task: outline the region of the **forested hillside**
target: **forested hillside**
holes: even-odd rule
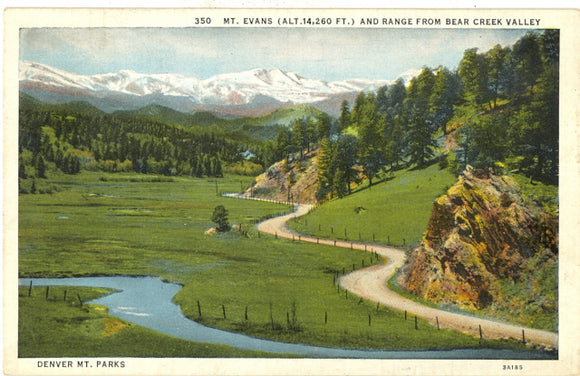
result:
[[[457,174],[469,165],[478,168],[491,167],[499,171],[509,171],[523,173],[531,180],[537,180],[550,184],[558,184],[558,77],[559,35],[557,30],[547,30],[542,33],[529,32],[511,47],[496,46],[485,52],[467,49],[455,72],[443,67],[433,69],[426,67],[407,86],[400,80],[375,92],[361,92],[351,106],[344,100],[337,120],[319,116],[315,119],[296,123],[289,128],[280,128],[274,142],[267,145],[272,162],[278,158],[302,158],[302,151],[310,149],[314,143],[320,148],[318,163],[318,200],[341,196],[349,193],[354,186],[365,179],[370,186],[377,176],[402,167],[424,167],[438,158],[442,167],[451,167]]]
[[[150,106],[142,110],[109,114],[83,103],[56,105],[43,104],[23,95],[20,110],[20,178],[44,177],[48,168],[55,168],[67,173],[76,173],[83,169],[110,171],[131,171],[169,175],[222,176],[224,164],[234,164],[250,158],[262,170],[280,160],[301,160],[308,151],[319,148],[317,199],[322,200],[348,194],[355,185],[366,179],[371,186],[376,176],[404,166],[421,168],[439,158],[442,167],[451,166],[457,173],[468,165],[521,172],[529,178],[551,184],[558,184],[558,80],[559,30],[527,33],[511,47],[495,46],[485,53],[472,48],[465,51],[456,71],[444,67],[424,68],[406,87],[401,79],[374,92],[361,92],[352,105],[343,100],[338,119],[308,108],[277,111],[260,119],[223,119],[207,113],[185,114],[157,106]]]

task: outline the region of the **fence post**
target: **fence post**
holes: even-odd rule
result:
[[[414,317],[415,330],[418,330],[418,327],[417,316]]]
[[[63,296],[63,301],[65,301],[66,303],[67,291],[65,288]]]
[[[83,306],[83,302],[81,297],[80,294],[77,294],[78,299],[81,307]]]
[[[482,328],[480,324],[479,326],[479,330],[480,342],[483,338],[482,331]]]
[[[248,306],[246,306],[245,309],[245,316],[244,314],[245,321],[248,321]]]
[[[371,315],[369,312],[368,317],[368,324],[370,328],[371,325]]]
[[[437,328],[439,331],[440,327],[438,317],[436,317]]]
[[[46,287],[45,299],[48,300],[49,296],[49,286]]]
[[[523,344],[526,344],[525,333],[525,332],[522,328],[522,340]]]
[[[405,320],[407,320],[407,312],[405,309],[404,316]]]
[[[31,279],[28,291],[28,295],[29,297],[31,296],[32,284],[33,283]]]
[[[198,313],[198,317],[201,318],[202,316],[202,314],[200,302],[201,301],[197,300]]]
[[[325,310],[325,317],[324,321],[325,325],[327,324],[328,320],[327,310],[326,312]]]
[[[222,304],[223,319],[224,317],[224,319],[228,318],[226,316],[226,312],[225,305]]]

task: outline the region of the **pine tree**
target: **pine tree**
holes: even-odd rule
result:
[[[466,49],[459,65],[458,73],[464,88],[464,92],[463,96],[465,101],[473,107],[480,107],[487,102],[489,96],[487,88],[487,75],[485,58],[481,55],[477,53],[477,48]]]
[[[317,167],[318,169],[318,188],[316,194],[317,200],[322,200],[327,199],[329,195],[331,195],[333,187],[333,181],[335,172],[334,169],[334,163],[333,146],[328,137],[324,137],[321,141]]]
[[[434,76],[430,69],[424,68],[418,77],[414,78],[411,82],[408,89],[407,97],[405,101],[405,113],[408,123],[408,143],[410,163],[421,167],[430,159],[433,154],[433,147],[434,145],[433,134],[435,130],[429,117],[429,99],[431,95],[434,82]]]
[[[348,101],[344,100],[343,100],[341,104],[340,113],[338,120],[339,128],[339,132],[341,132],[348,128],[350,125],[350,119],[351,115],[349,106]]]
[[[34,158],[34,165],[36,169],[36,177],[41,178],[47,178],[46,174],[47,166],[46,162],[43,156],[39,154],[36,154]]]
[[[229,231],[230,228],[228,216],[229,214],[228,210],[222,205],[219,205],[215,207],[211,217],[212,222],[216,223],[216,229],[221,232]]]
[[[493,101],[493,108],[496,108],[499,96],[505,93],[510,84],[512,73],[508,61],[509,50],[503,48],[499,45],[495,45],[492,49],[487,52],[485,56],[488,69],[488,84],[490,93],[490,97]]]

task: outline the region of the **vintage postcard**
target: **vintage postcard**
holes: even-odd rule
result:
[[[29,9],[5,10],[4,109],[4,373],[22,375],[146,375],[169,374],[216,375],[571,375],[580,372],[578,352],[578,154],[579,12],[571,10],[208,9]]]

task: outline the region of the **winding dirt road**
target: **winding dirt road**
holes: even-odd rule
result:
[[[312,205],[301,204],[296,206],[295,212],[265,220],[257,225],[258,230],[264,232],[281,237],[308,242],[375,252],[386,259],[385,263],[357,270],[340,277],[339,282],[341,287],[361,297],[388,307],[407,312],[422,318],[434,325],[438,325],[442,328],[451,328],[477,337],[481,335],[486,339],[511,338],[544,346],[548,348],[558,348],[558,337],[557,333],[529,328],[446,311],[428,307],[405,298],[388,289],[386,281],[403,265],[405,258],[404,251],[394,248],[381,245],[325,239],[319,239],[306,235],[296,233],[288,228],[287,222],[291,219],[308,213]]]

